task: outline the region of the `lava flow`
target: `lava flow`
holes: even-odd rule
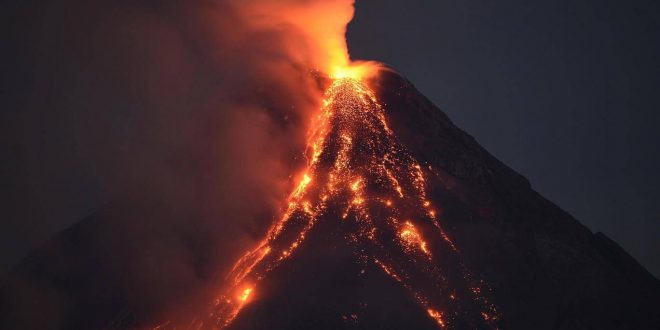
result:
[[[227,278],[228,288],[216,301],[209,321],[213,327],[222,328],[228,326],[251,300],[261,282],[266,280],[270,271],[288,261],[303,244],[311,229],[320,221],[326,221],[329,212],[337,213],[336,221],[354,222],[353,230],[343,235],[355,248],[356,260],[379,268],[395,281],[407,289],[415,301],[440,328],[467,325],[474,328],[496,328],[499,321],[497,310],[483,296],[482,284],[472,278],[460,261],[450,262],[458,259],[459,251],[442,228],[426,192],[425,170],[399,142],[386,123],[384,111],[371,90],[359,80],[349,77],[335,79],[324,95],[322,110],[318,116],[308,143],[308,165],[297,186],[288,198],[288,206],[280,219],[276,221],[262,241],[237,261]],[[460,274],[460,283],[445,268],[449,265]]]

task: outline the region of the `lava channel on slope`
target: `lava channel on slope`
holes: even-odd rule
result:
[[[329,210],[339,214],[333,221],[353,222],[352,230],[343,236],[354,249],[357,261],[377,267],[409,292],[410,296],[439,328],[451,328],[467,326],[471,328],[499,328],[500,317],[495,307],[484,295],[484,284],[474,279],[460,260],[460,252],[442,228],[431,201],[427,198],[424,168],[399,142],[386,123],[384,110],[371,90],[359,80],[352,78],[335,79],[324,95],[323,105],[308,142],[307,167],[297,186],[288,198],[288,205],[282,216],[272,226],[263,240],[253,249],[244,254],[235,264],[226,279],[226,289],[216,300],[208,319],[197,324],[197,328],[226,328],[252,299],[260,284],[268,279],[269,272],[288,262],[305,241],[311,229],[320,221],[326,221]],[[450,265],[459,276],[452,276],[445,265]]]

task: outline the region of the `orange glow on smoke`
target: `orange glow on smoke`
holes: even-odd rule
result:
[[[369,77],[375,74],[379,66],[372,62],[354,62],[350,64],[345,63],[339,64],[333,64],[331,70],[329,74],[331,78],[336,79],[342,79],[347,78],[359,80]]]
[[[292,53],[299,54],[301,62],[310,64],[311,68],[319,70],[333,79],[351,78],[359,80],[373,75],[380,65],[375,62],[363,61],[351,61],[345,37],[347,24],[351,21],[354,15],[354,0],[325,0],[303,1],[277,0],[241,1],[241,8],[244,8],[250,22],[256,25],[277,26],[287,30],[291,35],[292,43]]]

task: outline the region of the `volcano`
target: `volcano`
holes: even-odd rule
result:
[[[408,291],[415,301],[441,328],[454,323],[473,328],[489,325],[498,321],[496,309],[483,297],[481,284],[473,280],[458,257],[459,251],[446,234],[436,216],[435,206],[427,198],[425,175],[421,165],[398,141],[386,123],[385,114],[372,91],[358,80],[351,78],[336,79],[325,93],[324,106],[309,142],[309,166],[291,196],[283,218],[275,224],[262,243],[239,260],[228,277],[230,286],[226,294],[218,298],[216,310],[212,315],[214,326],[229,326],[250,298],[259,282],[268,280],[269,273],[294,261],[297,250],[305,250],[309,241],[318,241],[327,235],[344,242],[344,248],[352,251],[354,265],[337,264],[337,269],[353,269],[355,277],[369,277],[365,274],[377,268]],[[336,328],[332,321],[314,326]],[[341,243],[329,241],[325,248],[335,248]],[[357,321],[359,312],[349,313]],[[320,249],[314,248],[313,256],[321,253]],[[367,283],[372,282],[364,278],[355,280]],[[360,302],[365,306],[372,304],[366,300]],[[431,172],[432,166],[424,164]]]
[[[660,325],[660,283],[619,246],[601,233],[594,233],[533,190],[527,180],[489,154],[474,139],[454,125],[445,114],[396,73],[385,71],[367,82],[347,77],[332,80],[324,95],[323,106],[313,126],[306,151],[307,165],[286,203],[286,207],[260,241],[236,261],[229,273],[218,278],[221,284],[213,303],[185,324],[153,320],[153,313],[130,309],[128,294],[112,291],[114,278],[132,275],[120,272],[122,260],[115,260],[114,274],[104,274],[103,281],[86,282],[83,287],[75,282],[99,276],[98,244],[84,239],[85,232],[112,225],[113,218],[122,216],[122,212],[93,216],[65,232],[24,260],[10,275],[3,286],[3,311],[8,328],[28,328],[45,323],[47,328],[106,328],[285,329],[657,329]],[[73,306],[68,313],[28,318],[26,311],[53,310],[39,293],[44,287],[53,288]],[[74,260],[63,267],[59,259]]]

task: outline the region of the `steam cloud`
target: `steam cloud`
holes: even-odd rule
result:
[[[106,205],[89,220],[97,224],[84,227],[83,234],[99,256],[98,281],[122,281],[115,287],[133,312],[145,314],[154,313],[170,302],[204,292],[203,297],[235,256],[264,232],[291,186],[291,176],[303,162],[302,155],[310,116],[317,111],[323,88],[310,70],[329,72],[336,66],[346,66],[349,62],[344,33],[353,13],[353,1],[263,0],[239,1],[91,1],[72,0],[41,3],[20,3],[14,26],[27,42],[15,44],[20,61],[15,76],[29,77],[17,81],[16,111],[6,116],[8,140],[20,148],[9,169],[14,181],[5,192],[14,195],[8,216],[17,228],[47,227],[49,207],[57,210],[79,204],[80,194]],[[19,279],[12,284],[21,295],[30,290],[42,301],[53,302],[40,312],[56,319],[74,311],[78,299],[48,288],[28,288],[35,284]],[[57,259],[59,269],[77,267],[77,259]],[[17,191],[36,176],[38,181],[32,191]],[[172,309],[184,313],[178,304],[170,304]],[[28,298],[24,309],[32,309]],[[29,211],[40,204],[39,212]]]

